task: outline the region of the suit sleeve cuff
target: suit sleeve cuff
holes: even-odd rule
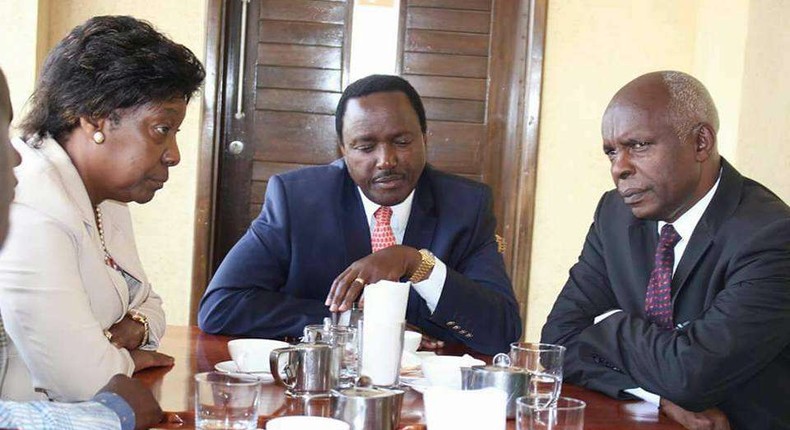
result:
[[[111,392],[101,392],[94,396],[92,400],[109,408],[118,416],[122,430],[134,430],[135,426],[135,415],[133,410],[127,402],[118,394]]]
[[[447,275],[447,269],[445,264],[437,258],[435,258],[435,263],[430,275],[426,280],[413,284],[415,290],[425,301],[427,306],[432,314],[433,314],[437,306],[443,290]]]

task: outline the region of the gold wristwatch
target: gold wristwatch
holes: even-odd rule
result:
[[[144,346],[148,344],[149,338],[149,325],[147,317],[143,314],[136,311],[130,311],[129,315],[132,320],[142,324],[144,328],[144,332],[142,341],[140,346]]]
[[[421,261],[417,268],[411,275],[408,280],[412,283],[417,283],[423,281],[428,278],[431,272],[435,265],[435,256],[427,249],[421,249],[417,252],[419,252],[421,256]]]

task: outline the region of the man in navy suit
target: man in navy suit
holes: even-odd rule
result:
[[[607,108],[602,123],[603,151],[611,162],[611,174],[617,189],[603,194],[582,251],[543,328],[542,341],[566,345],[565,380],[619,398],[637,396],[661,405],[662,411],[688,428],[730,429],[790,429],[790,263],[790,208],[768,189],[742,175],[718,154],[716,133],[720,124],[716,108],[706,88],[694,78],[681,72],[657,72],[638,77],[617,92]]]
[[[336,111],[336,129],[343,158],[328,165],[308,168],[274,176],[269,180],[262,212],[220,265],[201,302],[199,312],[199,326],[206,332],[261,337],[300,336],[305,325],[319,322],[332,311],[348,311],[366,285],[380,280],[411,281],[406,320],[436,340],[461,342],[478,351],[491,354],[508,350],[508,345],[521,336],[519,309],[496,242],[491,190],[483,184],[438,171],[426,164],[426,117],[420,97],[408,82],[397,76],[373,75],[351,84],[342,95]]]

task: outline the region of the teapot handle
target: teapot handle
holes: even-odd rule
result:
[[[290,376],[287,369],[291,366],[290,353],[297,350],[293,347],[285,347],[272,350],[270,354],[270,370],[276,384],[283,386],[289,389],[294,389],[296,382],[295,378],[291,375]],[[286,367],[286,380],[284,380],[280,374],[280,369],[279,362],[280,354],[289,353],[288,365]]]

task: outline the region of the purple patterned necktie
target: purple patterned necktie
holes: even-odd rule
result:
[[[662,228],[655,256],[654,265],[646,291],[645,304],[645,313],[648,320],[662,328],[671,329],[673,318],[671,298],[671,284],[674,262],[674,247],[681,238],[671,224],[666,224]]]

